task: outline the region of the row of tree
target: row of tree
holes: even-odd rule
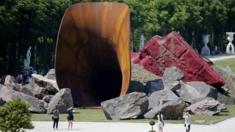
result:
[[[147,40],[151,38],[154,34],[164,35],[172,31],[176,31],[180,32],[189,43],[196,49],[200,50],[202,46],[202,34],[210,34],[210,45],[212,49],[215,44],[222,50],[224,50],[226,41],[226,37],[225,32],[230,31],[235,31],[235,0],[140,0],[122,0],[127,3],[128,3],[131,9],[131,14],[132,34],[134,46],[134,51],[138,51],[139,38],[142,33],[146,36]]]
[[[59,25],[65,9],[71,4],[71,0],[0,0],[0,42],[1,46],[0,53],[0,73],[3,74],[8,73],[13,75],[20,72],[23,67],[23,62],[27,49],[31,46],[32,48],[31,65],[39,70],[46,70],[53,66],[54,55],[54,51],[56,40],[57,33]]]
[[[54,61],[54,52],[58,28],[65,9],[74,3],[91,1],[96,2],[100,1],[119,2],[123,2],[129,5],[131,13],[131,23],[132,37],[131,42],[134,51],[138,51],[140,35],[144,34],[147,40],[156,34],[163,35],[174,30],[180,32],[189,43],[195,48],[200,49],[202,45],[201,38],[202,34],[210,34],[210,46],[217,45],[222,51],[225,47],[225,32],[230,31],[235,31],[235,0],[0,0],[0,42],[1,46],[0,51],[0,74],[16,74],[22,69],[23,63],[27,49],[31,46],[32,48],[32,61],[31,65],[37,69],[45,73],[49,68],[53,67]]]

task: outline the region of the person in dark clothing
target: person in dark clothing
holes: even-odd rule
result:
[[[53,127],[54,131],[56,129],[58,129],[59,117],[59,110],[56,108],[53,112],[52,118],[53,122]]]
[[[68,122],[68,129],[72,129],[74,117],[73,114],[73,107],[71,107],[67,109],[67,114],[68,114],[67,118]]]

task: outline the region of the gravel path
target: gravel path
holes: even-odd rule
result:
[[[150,130],[150,126],[146,123],[134,123],[114,122],[75,122],[72,130],[68,130],[67,127],[67,122],[60,122],[59,125],[59,129],[57,130],[53,130],[52,126],[52,122],[33,122],[33,124],[35,128],[32,130],[27,130],[27,132],[53,132],[57,131],[62,132],[69,132],[73,131],[82,132],[147,132]],[[235,117],[230,119],[229,119],[219,123],[212,125],[192,125],[191,127],[191,131],[189,132],[235,132]],[[183,124],[166,124],[164,128],[164,132],[185,132],[185,128],[184,128]],[[155,125],[154,129],[157,130],[157,126]]]

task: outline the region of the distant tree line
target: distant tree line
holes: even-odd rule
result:
[[[140,35],[144,34],[147,40],[151,38],[154,34],[163,35],[172,31],[177,31],[195,48],[199,50],[202,46],[202,34],[210,34],[210,47],[212,48],[216,45],[222,50],[224,50],[226,41],[225,31],[235,31],[235,0],[1,0],[0,3],[0,75],[7,74],[14,74],[19,73],[22,68],[26,52],[30,45],[32,49],[31,65],[38,70],[45,73],[50,68],[54,66],[54,52],[59,25],[64,12],[73,3],[93,1],[94,2],[104,1],[115,2],[123,2],[129,5],[131,13],[131,28],[132,32],[131,39],[131,43],[134,51],[138,51]]]
[[[52,67],[54,62],[54,51],[56,40],[57,32],[59,27],[60,21],[63,15],[65,9],[71,4],[69,0],[1,0],[0,3],[0,52],[0,74],[13,74],[19,73],[23,66],[23,62],[27,50],[31,45],[32,49],[31,64],[35,69],[44,71]]]

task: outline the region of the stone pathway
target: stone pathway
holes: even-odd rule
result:
[[[150,125],[147,123],[136,123],[116,122],[75,122],[72,130],[68,130],[67,127],[67,122],[60,122],[59,125],[59,129],[57,130],[53,130],[52,126],[52,122],[33,122],[33,124],[35,128],[32,130],[27,130],[27,132],[56,132],[54,131],[63,132],[69,132],[73,131],[82,132],[148,132],[150,129]],[[191,127],[191,131],[189,132],[235,132],[235,117],[230,119],[229,119],[219,123],[212,125],[192,125]],[[164,128],[164,132],[185,132],[185,128],[184,128],[183,124],[166,124]],[[157,130],[157,125],[155,125],[154,129]]]

